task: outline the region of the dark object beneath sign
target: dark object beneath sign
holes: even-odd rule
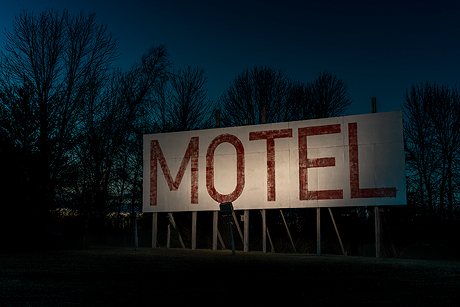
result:
[[[223,202],[225,203],[220,203],[220,212],[221,212],[226,215],[228,227],[229,235],[230,242],[232,250],[232,255],[235,255],[235,250],[233,237],[231,224],[230,215],[232,215],[233,211],[233,207],[232,202]]]
[[[225,202],[220,204],[220,211],[225,214],[232,214],[233,210],[234,210],[233,207],[232,202]]]

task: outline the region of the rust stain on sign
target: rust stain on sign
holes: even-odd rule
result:
[[[356,122],[354,123],[349,123],[348,126],[349,148],[349,156],[350,178],[350,184],[351,198],[377,198],[396,197],[397,190],[395,187],[381,188],[365,188],[361,189],[359,179],[359,168],[358,145],[358,134],[357,136],[358,126]]]
[[[401,205],[406,204],[404,148],[402,133],[402,112],[393,112],[272,124],[148,135],[144,136],[144,212],[200,211],[217,209],[216,203],[233,202],[236,209],[292,208],[385,205]],[[227,151],[226,146],[216,150],[221,144],[228,144],[236,150]]]
[[[335,166],[335,157],[308,159],[308,155],[307,136],[322,135],[341,133],[341,124],[335,124],[333,125],[313,126],[298,129],[299,157],[299,186],[300,200],[338,199],[343,199],[343,190],[327,190],[309,191],[308,186],[308,169],[314,167],[330,167]]]
[[[276,201],[276,194],[275,171],[275,139],[282,138],[292,138],[292,129],[282,129],[280,130],[273,130],[253,132],[249,132],[249,141],[261,140],[266,139],[267,155],[267,201]]]
[[[244,148],[242,143],[236,136],[229,134],[222,134],[214,138],[208,147],[206,158],[206,187],[208,192],[212,199],[219,203],[235,201],[241,194],[244,188],[245,182],[245,171]],[[237,183],[235,188],[231,194],[221,194],[216,190],[214,182],[214,154],[218,145],[223,143],[228,143],[234,146],[237,154]]]

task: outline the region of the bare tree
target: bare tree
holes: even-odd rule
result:
[[[85,111],[82,117],[80,138],[76,149],[81,167],[81,174],[78,194],[82,196],[86,211],[97,213],[99,217],[104,217],[109,199],[115,195],[109,191],[114,189],[117,180],[121,180],[124,185],[129,178],[126,176],[134,176],[129,185],[123,187],[122,191],[131,191],[139,187],[138,182],[142,160],[141,153],[142,134],[144,127],[141,119],[144,115],[146,106],[150,103],[150,98],[155,88],[165,82],[170,64],[166,47],[162,45],[151,47],[138,64],[137,62],[127,73],[117,72],[106,86],[95,91],[95,96],[85,104]],[[135,143],[138,148],[134,149],[131,143]]]
[[[351,98],[348,92],[346,84],[339,78],[329,72],[322,72],[313,82],[305,84],[300,82],[296,82],[289,78],[283,70],[277,71],[267,66],[257,66],[241,73],[221,96],[219,100],[219,104],[222,111],[222,122],[226,125],[242,125],[246,119],[249,124],[260,124],[262,116],[261,109],[265,105],[267,114],[267,122],[276,122],[338,116],[344,113],[351,103]]]
[[[315,117],[318,118],[333,117],[341,115],[347,110],[352,101],[347,89],[347,85],[339,78],[335,75],[327,72],[321,72],[317,78],[311,83],[309,85],[311,100],[310,104],[313,104],[315,111]]]
[[[435,195],[434,197],[436,178],[436,168],[438,156],[432,144],[434,143],[434,133],[432,124],[430,118],[429,110],[434,102],[432,99],[427,99],[424,94],[424,86],[418,86],[412,85],[411,90],[405,93],[404,112],[407,119],[404,125],[404,133],[406,148],[406,164],[409,172],[408,181],[408,189],[414,193],[420,201],[420,210],[427,210],[421,212],[423,216],[429,217],[433,217],[434,213]]]
[[[37,150],[37,143],[38,122],[36,114],[37,114],[37,106],[34,101],[34,94],[29,86],[18,86],[11,88],[3,89],[0,95],[0,134],[3,141],[10,141],[12,145],[29,154],[34,154]]]
[[[28,86],[33,94],[38,126],[36,133],[41,179],[36,182],[40,186],[38,198],[49,207],[54,203],[55,192],[68,165],[68,156],[75,143],[75,131],[79,125],[80,115],[91,86],[105,82],[113,61],[117,56],[117,43],[105,26],[96,24],[95,14],[81,14],[74,16],[65,11],[61,13],[51,10],[44,11],[36,15],[34,12],[24,10],[16,18],[13,24],[13,30],[4,32],[6,37],[4,47],[0,54],[1,60],[0,87],[5,88],[12,88],[18,85]]]
[[[34,186],[34,193],[30,193],[31,200],[25,200],[27,206],[33,206],[29,213],[32,222],[25,225],[33,230],[32,234],[43,233],[45,222],[50,216],[50,211],[64,200],[76,178],[74,149],[81,125],[83,108],[97,88],[101,88],[109,79],[113,62],[118,56],[117,43],[105,25],[97,24],[95,14],[84,14],[72,15],[65,11],[46,10],[40,13],[24,10],[15,18],[11,32],[6,29],[4,44],[0,54],[0,91],[7,94],[7,108],[10,122],[14,121],[14,110],[21,110],[21,99],[16,99],[14,93],[20,89],[27,90],[31,120],[34,124],[28,127],[28,139],[23,141],[34,147],[34,155],[29,155],[26,159],[34,158],[33,167],[23,174],[25,179]],[[12,127],[17,138],[26,124],[20,122]],[[19,164],[24,163],[16,158],[15,163]],[[17,209],[22,204],[15,202]],[[30,233],[24,238],[30,239]]]
[[[266,107],[267,122],[278,122],[290,119],[290,115],[288,109],[287,99],[291,89],[293,86],[293,82],[283,70],[276,70],[268,66],[256,66],[250,69],[247,69],[236,77],[236,78],[220,97],[218,102],[221,109],[221,121],[226,126],[236,126],[245,124],[246,119],[248,124],[258,124],[262,123],[262,107]]]
[[[440,85],[434,84],[431,86],[425,86],[425,93],[434,102],[429,105],[429,112],[434,130],[436,151],[440,154],[438,172],[440,176],[439,197],[439,215],[442,220],[453,221],[454,196],[456,188],[455,181],[459,174],[454,172],[454,168],[458,161],[460,152],[460,94],[457,88],[450,88],[446,85]]]
[[[286,113],[287,115],[286,120],[290,121],[295,120],[303,120],[312,119],[316,117],[316,108],[311,92],[311,88],[310,84],[306,84],[298,82],[293,84],[288,94],[286,102]]]
[[[39,192],[36,182],[39,178],[37,140],[38,122],[36,114],[37,111],[33,95],[29,87],[18,87],[3,90],[0,94],[0,159],[3,163],[2,170],[2,183],[0,187],[0,194],[2,198],[2,211],[0,223],[0,236],[4,236],[1,241],[7,245],[16,243],[15,235],[22,236],[25,226],[13,232],[10,225],[20,219],[26,225],[36,225],[35,220],[44,215],[36,198]]]
[[[159,127],[161,132],[174,131],[185,131],[189,130],[200,129],[204,127],[211,108],[211,102],[207,97],[207,90],[205,87],[207,80],[204,74],[204,70],[198,67],[193,68],[189,66],[183,69],[177,69],[170,74],[169,81],[162,86],[157,88],[156,95],[155,104],[151,114],[153,121],[159,123]]]
[[[446,85],[431,84],[427,82],[419,85],[412,85],[411,90],[406,91],[405,100],[403,107],[406,118],[404,129],[406,148],[406,160],[408,175],[408,191],[413,195],[421,215],[428,218],[431,224],[446,221],[452,222],[454,215],[454,207],[458,200],[459,186],[459,174],[457,166],[459,161],[460,147],[460,97],[457,88],[450,88]]]

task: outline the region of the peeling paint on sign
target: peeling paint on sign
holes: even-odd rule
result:
[[[236,136],[229,134],[222,134],[215,137],[208,147],[206,158],[206,186],[209,196],[218,203],[229,202],[235,201],[241,194],[243,190],[245,182],[245,173],[244,150],[243,144],[241,142]],[[215,151],[218,145],[223,143],[229,143],[235,147],[237,155],[237,170],[236,174],[237,180],[236,186],[232,193],[224,195],[217,191],[214,184],[214,157]]]
[[[406,205],[404,148],[402,134],[402,112],[393,112],[262,125],[148,135],[144,135],[144,191],[143,212],[164,212],[218,210],[218,203],[233,202],[235,209],[256,209],[388,205]]]

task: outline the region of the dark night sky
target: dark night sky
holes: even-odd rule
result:
[[[427,81],[457,85],[460,80],[458,72],[460,68],[460,1],[322,1],[238,1],[194,1],[176,0],[164,1],[128,0],[17,0],[1,2],[0,7],[0,28],[11,28],[14,17],[24,7],[40,11],[45,8],[68,9],[72,12],[87,11],[96,11],[99,22],[104,22],[118,39],[121,53],[118,65],[127,70],[151,45],[166,44],[170,53],[170,58],[178,68],[187,65],[203,67],[208,78],[209,98],[216,99],[243,69],[256,65],[269,65],[277,69],[284,69],[294,79],[304,82],[313,81],[320,71],[327,71],[335,74],[347,83],[353,102],[346,115],[367,113],[371,112],[371,97],[377,97],[378,112],[399,110],[406,89],[412,84]],[[4,39],[3,30],[0,37]]]

